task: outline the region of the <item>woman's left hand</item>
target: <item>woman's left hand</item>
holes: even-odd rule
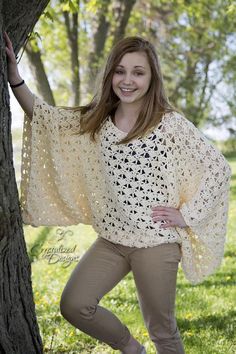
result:
[[[161,221],[166,222],[159,227],[161,228],[178,227],[183,228],[188,226],[185,222],[185,221],[181,213],[177,208],[157,206],[158,207],[152,207],[152,212],[151,216],[154,222]]]

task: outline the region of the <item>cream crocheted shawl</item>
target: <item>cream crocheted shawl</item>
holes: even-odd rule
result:
[[[104,193],[101,166],[100,162],[102,157],[95,143],[90,142],[88,134],[79,137],[70,135],[79,128],[79,113],[64,109],[50,106],[35,96],[33,117],[31,121],[25,114],[24,119],[20,200],[23,222],[32,226],[49,225],[57,225],[66,226],[81,223],[93,225],[93,216],[94,205],[97,205],[98,213],[102,211],[99,207],[103,201]],[[223,155],[204,136],[189,120],[177,113],[169,113],[162,118],[162,129],[159,133],[165,137],[166,150],[172,151],[172,156],[170,170],[175,171],[171,194],[179,201],[177,206],[181,212],[188,227],[184,228],[175,227],[181,239],[181,246],[182,254],[181,265],[186,277],[191,283],[195,284],[203,281],[205,277],[213,273],[220,264],[224,254],[224,246],[226,233],[231,169]],[[92,172],[85,177],[85,171],[88,166]],[[88,185],[94,185],[94,192],[88,191]]]

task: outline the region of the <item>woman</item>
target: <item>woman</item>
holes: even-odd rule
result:
[[[127,274],[132,271],[145,324],[159,354],[185,353],[175,318],[175,296],[178,265],[181,260],[183,270],[188,280],[195,284],[200,282],[218,267],[223,256],[227,217],[229,184],[231,169],[224,157],[200,132],[194,125],[172,107],[166,97],[158,57],[154,47],[149,41],[139,37],[128,37],[121,40],[115,45],[108,57],[100,89],[88,106],[73,108],[52,107],[31,93],[19,75],[11,43],[6,34],[9,81],[15,95],[25,112],[22,157],[21,205],[24,223],[32,225],[69,225],[81,223],[92,225],[99,235],[74,269],[61,297],[61,313],[71,324],[87,334],[104,342],[125,354],[146,353],[145,348],[130,333],[129,329],[111,312],[98,305],[101,298],[113,288]]]

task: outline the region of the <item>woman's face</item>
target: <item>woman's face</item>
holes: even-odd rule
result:
[[[136,103],[143,100],[142,99],[148,90],[150,84],[151,78],[151,70],[146,53],[144,52],[134,52],[130,53],[126,53],[122,58],[120,62],[115,69],[112,81],[112,87],[115,93],[118,97],[122,103],[130,103],[128,104]]]

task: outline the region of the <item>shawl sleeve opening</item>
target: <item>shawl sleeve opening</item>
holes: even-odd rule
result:
[[[187,278],[194,284],[202,282],[205,278],[213,273],[220,266],[224,253],[224,246],[226,237],[229,200],[230,177],[232,172],[229,164],[220,151],[214,146],[210,142],[193,124],[182,116],[179,121],[177,133],[177,143],[180,147],[176,158],[181,162],[182,170],[180,185],[180,199],[181,201],[179,209],[188,227],[184,228],[177,228],[182,238],[182,267]]]
[[[74,225],[80,223],[91,224],[91,220],[90,209],[87,197],[83,172],[82,154],[80,154],[81,148],[79,142],[79,137],[70,133],[79,129],[79,113],[71,109],[65,109],[51,106],[36,96],[34,96],[33,116],[31,120],[25,113],[23,128],[23,138],[21,156],[22,163],[21,168],[20,201],[22,217],[24,223],[34,226],[63,226]]]

